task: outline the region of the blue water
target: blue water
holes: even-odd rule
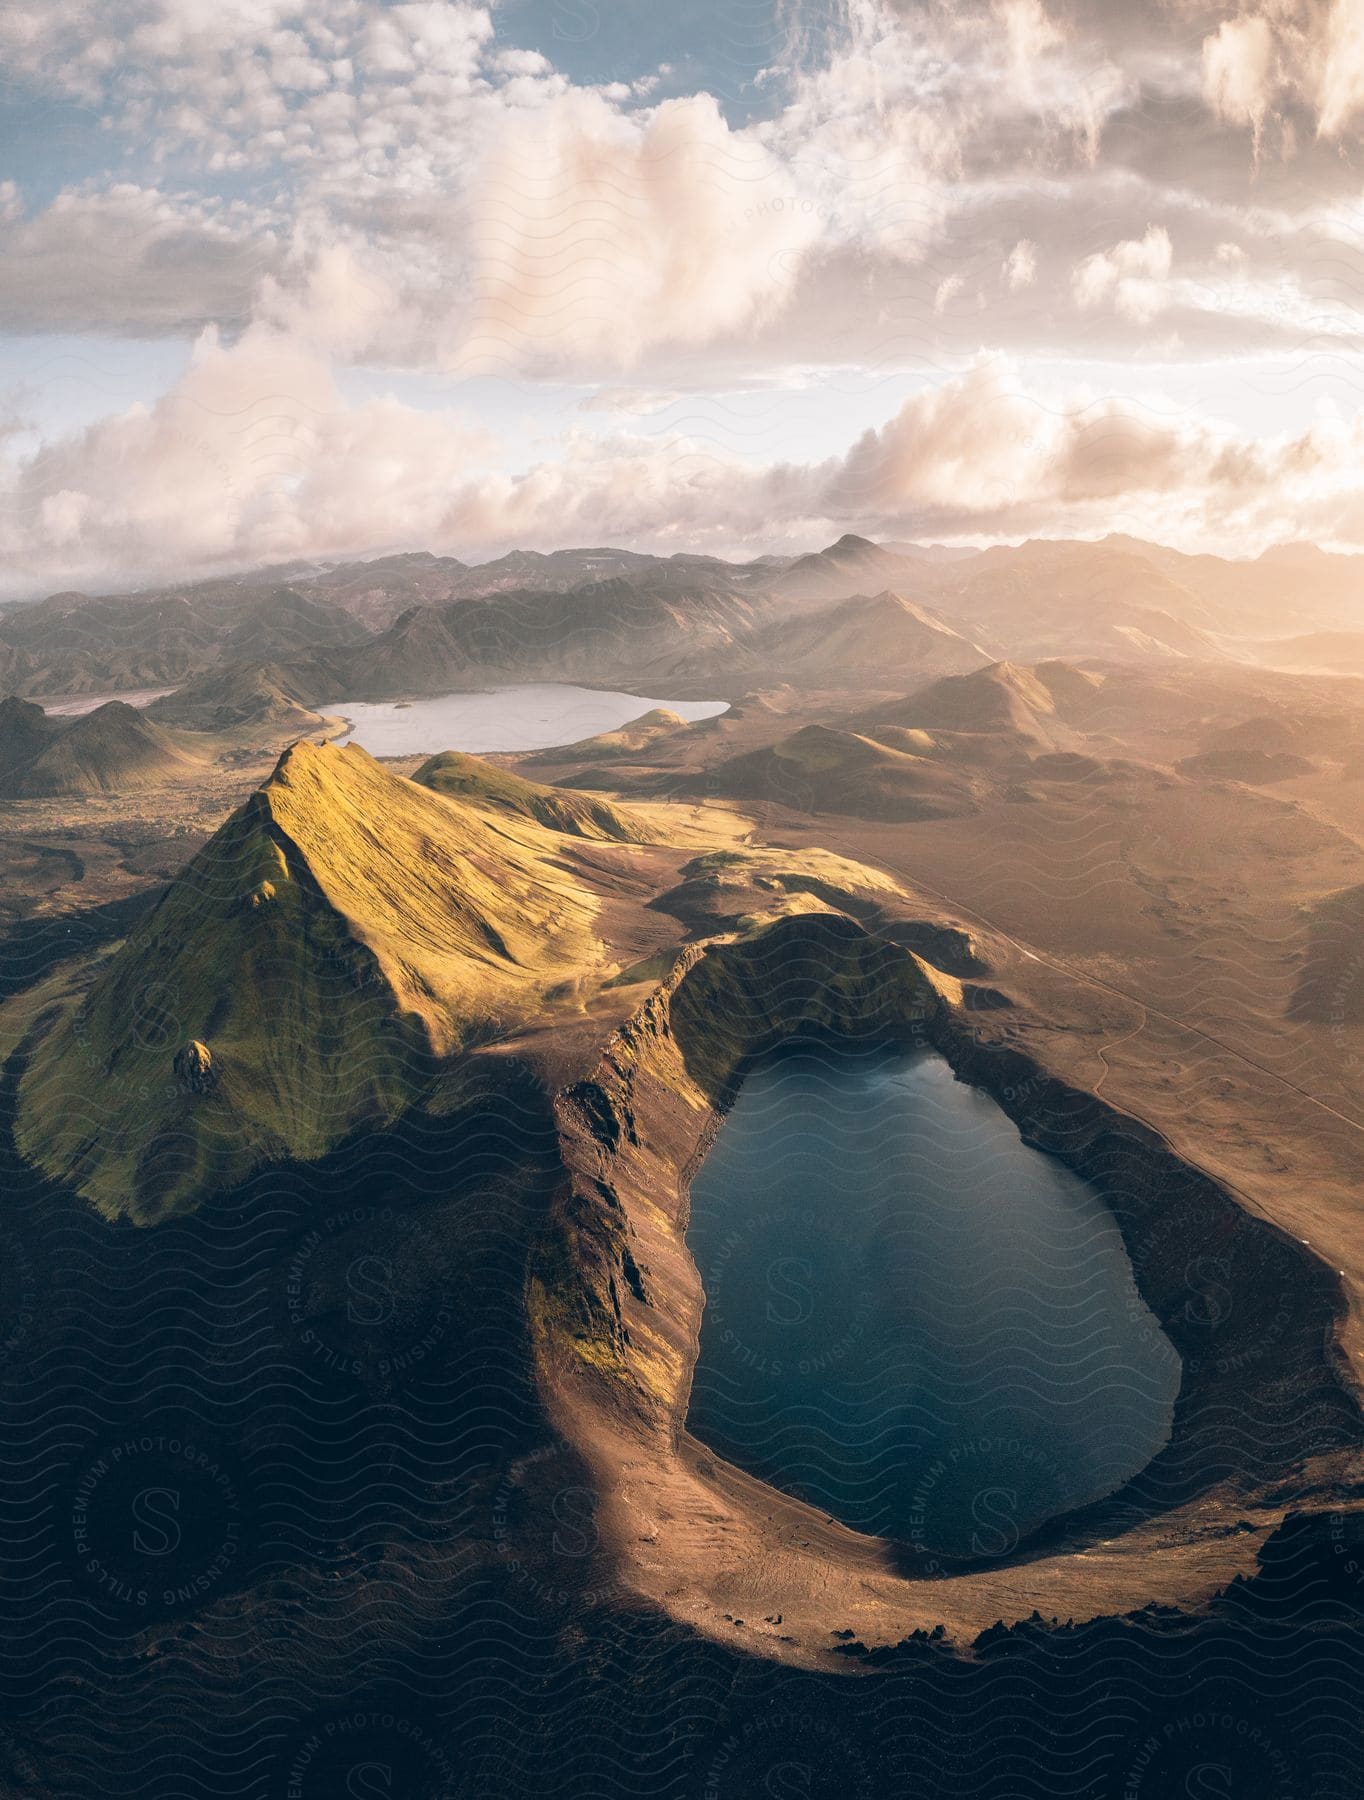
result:
[[[936,1053],[855,1052],[805,1045],[788,1047],[754,1067],[694,1182],[688,1240],[707,1294],[688,1428],[722,1456],[860,1531],[896,1538],[926,1560],[1003,1557],[1046,1520],[1108,1494],[1138,1472],[1168,1440],[1180,1372],[1177,1356],[1137,1292],[1118,1227],[1096,1191],[1058,1162],[1024,1145],[1015,1126],[989,1096],[959,1082]]]
[[[563,745],[618,728],[656,708],[665,707],[692,723],[727,711],[725,701],[672,701],[564,684],[523,684],[481,693],[457,693],[405,703],[336,701],[318,706],[322,713],[344,717],[352,728],[342,742],[355,742],[378,757],[429,754],[448,749],[477,753],[512,753]]]

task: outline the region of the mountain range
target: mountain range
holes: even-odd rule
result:
[[[910,676],[960,672],[998,660],[1028,663],[1055,657],[1156,664],[1183,659],[1277,667],[1364,667],[1359,633],[1360,560],[1289,545],[1250,562],[1189,555],[1118,535],[1097,543],[1045,540],[956,551],[844,537],[818,553],[737,563],[700,555],[659,556],[610,548],[513,553],[481,566],[419,552],[327,568],[297,566],[129,596],[62,594],[0,612],[0,688],[27,696],[197,684],[159,716],[199,727],[273,720],[335,700],[433,693],[492,680],[567,679],[609,684],[669,678],[716,683],[738,674],[903,688]]]

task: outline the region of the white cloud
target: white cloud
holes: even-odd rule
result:
[[[252,560],[297,545],[463,541],[461,533],[642,531],[699,532],[758,529],[757,491],[787,528],[835,502],[809,469],[767,473],[692,446],[586,434],[520,481],[493,472],[467,423],[387,405],[347,410],[332,385],[329,360],[450,374],[494,372],[652,394],[792,386],[831,366],[876,376],[1019,344],[1059,361],[1083,322],[1086,352],[1117,357],[1159,315],[1164,342],[1228,358],[1248,345],[1357,350],[1359,217],[1343,145],[1364,103],[1361,0],[1275,0],[1161,12],[1027,0],[842,0],[843,25],[818,54],[757,84],[767,115],[735,124],[708,93],[668,98],[675,73],[584,86],[508,39],[512,10],[448,0],[14,0],[0,10],[0,48],[10,80],[78,100],[109,126],[110,162],[139,180],[81,184],[31,216],[11,183],[0,188],[0,325],[190,334],[217,320],[186,388],[12,471],[12,542],[104,576],[131,567]],[[294,474],[261,488],[225,438],[192,427],[206,385],[228,370],[249,396],[267,363],[282,371]],[[172,430],[194,466],[230,467],[235,501],[213,504],[215,476],[162,519],[155,481]],[[949,420],[934,416],[916,491],[951,512]],[[1251,182],[1251,154],[1283,138],[1309,119],[1297,168],[1279,180],[1269,159]],[[219,175],[241,171],[259,206],[208,198]],[[397,437],[408,428],[427,460],[390,492],[387,471],[410,466]],[[392,532],[322,448],[384,496]],[[1058,515],[1082,502],[1011,465],[1025,493],[1051,492]],[[1198,154],[1172,154],[1166,126]]]
[[[1121,397],[1083,393],[1037,396],[997,365],[982,365],[909,401],[886,427],[866,433],[833,476],[820,508],[836,519],[858,518],[866,530],[901,536],[909,532],[999,535],[1091,533],[1124,528],[1161,541],[1212,544],[1235,552],[1310,528],[1325,538],[1364,543],[1364,480],[1359,459],[1364,445],[1364,411],[1348,422],[1325,416],[1305,432],[1257,439],[1193,415],[1156,410]]]
[[[1117,312],[1135,323],[1147,323],[1169,303],[1166,287],[1172,264],[1172,244],[1166,229],[1150,225],[1142,238],[1121,241],[1109,250],[1089,256],[1073,270],[1072,290],[1079,309],[1086,310],[1111,302]]]
[[[1017,291],[1032,285],[1035,281],[1037,272],[1036,245],[1029,239],[1019,239],[1005,260],[1003,271],[1005,282],[1011,291]]]
[[[641,115],[626,117],[598,95],[575,92],[506,121],[471,177],[462,225],[472,289],[467,310],[447,322],[443,358],[455,367],[559,368],[576,358],[626,368],[655,344],[702,342],[752,325],[781,306],[792,291],[802,254],[816,239],[820,224],[784,165],[751,136],[731,130],[710,96],[668,101]]]
[[[1258,11],[1243,11],[1225,19],[1204,39],[1202,61],[1204,98],[1220,118],[1251,127],[1258,149],[1267,121],[1273,116],[1282,128],[1285,148],[1291,151],[1297,140],[1289,114],[1299,108],[1311,115],[1318,136],[1335,141],[1353,133],[1364,110],[1364,9],[1359,0],[1270,0]]]
[[[350,356],[401,332],[402,301],[382,269],[347,243],[328,243],[304,252],[300,242],[301,270],[295,267],[285,279],[265,275],[257,295],[257,320],[332,355]]]
[[[88,577],[119,568],[166,572],[291,555],[324,542],[356,547],[379,534],[387,541],[425,535],[488,448],[482,434],[445,416],[420,414],[381,399],[353,409],[341,405],[326,361],[287,339],[257,327],[237,347],[223,347],[213,331],[203,335],[187,375],[154,405],[133,407],[8,468],[0,535],[7,556]]]
[[[849,528],[896,537],[922,532],[989,535],[1132,530],[1159,538],[1243,548],[1310,527],[1326,538],[1364,543],[1364,414],[1348,421],[1326,415],[1298,435],[1257,439],[1197,418],[1096,394],[1034,394],[1006,369],[986,364],[912,397],[886,425],[865,433],[846,456],[822,463],[757,465],[685,436],[566,434],[555,454],[520,472],[508,472],[496,441],[454,412],[422,412],[388,397],[346,404],[323,357],[283,335],[258,327],[232,348],[206,333],[184,378],[152,406],[134,408],[32,454],[0,461],[0,551],[21,590],[134,578],[163,579],[293,557],[361,555],[414,546],[465,553],[590,540],[738,550],[807,543]]]
[[[125,329],[198,329],[207,318],[239,326],[252,257],[262,282],[257,318],[358,362],[606,382],[649,357],[715,347],[717,355],[783,357],[778,321],[833,275],[891,294],[828,352],[852,360],[915,338],[897,271],[936,260],[974,271],[983,239],[970,240],[984,196],[1010,224],[989,256],[1006,256],[1002,282],[969,282],[983,296],[978,329],[1010,344],[1009,297],[1038,282],[1037,242],[1062,283],[1088,208],[1116,209],[1100,154],[1109,122],[1142,99],[1152,54],[1123,72],[1120,24],[1081,7],[1051,14],[1041,0],[845,1],[844,24],[818,60],[766,79],[770,116],[736,126],[706,93],[654,102],[649,81],[582,86],[493,31],[498,9],[449,0],[20,0],[0,10],[0,46],[13,77],[88,100],[129,145],[214,177],[249,170],[255,192],[272,192],[269,219],[252,221],[185,199],[178,239],[166,223],[152,268],[135,262],[148,228],[134,220],[119,234],[126,203],[86,192],[83,205],[107,208],[108,268],[126,271],[97,293],[30,245],[15,285],[33,300],[9,322],[122,313]],[[1122,244],[1077,277],[1076,295],[1093,315],[1091,332],[1153,317],[1170,299],[1160,275],[1110,265]],[[1260,88],[1215,50],[1211,93],[1230,118],[1251,119]],[[1245,47],[1259,27],[1229,20],[1228,42]],[[960,345],[974,326],[942,295]],[[1352,87],[1339,76],[1329,117],[1343,114]],[[1024,322],[1034,332],[1052,294],[1039,294]],[[1124,211],[1140,184],[1123,162]],[[71,214],[72,263],[84,254]],[[1307,0],[1274,0],[1276,18]],[[1338,68],[1351,67],[1344,28]]]
[[[1318,93],[1318,129],[1325,138],[1339,138],[1354,125],[1364,107],[1364,9],[1357,0],[1334,0],[1327,18]]]
[[[1202,55],[1203,92],[1215,112],[1224,119],[1253,128],[1257,148],[1276,85],[1274,34],[1267,18],[1251,15],[1222,21],[1217,33],[1204,40]]]

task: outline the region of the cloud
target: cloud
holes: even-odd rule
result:
[[[454,0],[56,0],[21,0],[0,11],[0,42],[13,78],[86,101],[144,154],[218,178],[237,171],[279,171],[287,253],[271,266],[259,316],[357,358],[419,365],[605,377],[659,346],[697,345],[750,333],[780,312],[829,257],[849,248],[903,265],[931,252],[961,201],[964,177],[993,165],[1001,142],[1022,146],[1030,171],[1093,160],[1105,124],[1131,88],[1099,45],[1063,30],[1039,0],[931,1],[911,18],[881,0],[849,0],[821,61],[770,79],[771,115],[734,125],[706,92],[654,101],[653,82],[574,84],[539,54],[497,39],[491,9]],[[366,333],[340,288],[338,247],[360,286],[385,296],[384,330]],[[202,324],[206,311],[185,306],[186,325]]]
[[[1358,0],[1273,0],[1259,11],[1243,11],[1220,22],[1216,31],[1205,37],[1202,50],[1203,95],[1218,117],[1252,128],[1257,151],[1269,118],[1281,126],[1285,150],[1292,151],[1298,142],[1291,117],[1296,110],[1309,115],[1320,138],[1335,141],[1352,134],[1364,109],[1364,11]]]
[[[1331,139],[1342,137],[1356,121],[1364,107],[1364,12],[1356,0],[1335,0],[1327,17],[1318,94],[1318,129],[1322,136]]]
[[[348,404],[316,347],[259,325],[232,346],[206,331],[184,376],[152,405],[134,407],[28,454],[4,450],[6,433],[0,428],[0,548],[9,592],[22,594],[75,583],[96,589],[307,557],[357,556],[416,546],[505,548],[523,542],[549,547],[579,535],[690,543],[736,539],[797,518],[806,473],[758,469],[690,440],[567,433],[556,456],[519,472],[506,469],[501,446],[475,422],[451,410],[424,411],[387,396]]]
[[[1149,226],[1142,238],[1121,241],[1108,251],[1090,255],[1073,270],[1072,291],[1080,310],[1088,310],[1110,302],[1118,313],[1135,323],[1147,323],[1169,303],[1166,285],[1172,266],[1172,244],[1168,233],[1163,227]]]
[[[1274,35],[1268,19],[1252,15],[1223,21],[1216,32],[1204,41],[1202,53],[1202,87],[1209,104],[1221,118],[1253,128],[1257,148],[1277,83]]]
[[[207,322],[243,322],[252,311],[258,281],[280,258],[280,241],[268,221],[247,209],[209,203],[122,183],[99,192],[63,190],[37,215],[25,216],[17,190],[7,183],[8,195],[0,195],[0,327],[12,330],[86,330],[143,335],[201,330]]]
[[[309,341],[315,349],[331,355],[350,356],[402,336],[403,301],[381,267],[350,243],[330,243],[306,249],[301,239],[295,245],[291,266],[284,276],[265,275],[256,298],[256,319],[288,337]]]
[[[1234,554],[1310,527],[1322,537],[1358,543],[1364,530],[1363,411],[1348,423],[1326,417],[1304,433],[1255,438],[1194,415],[1163,412],[1119,396],[1034,394],[998,365],[983,364],[910,400],[889,424],[864,434],[838,468],[814,509],[840,520],[857,519],[865,530],[886,535],[1090,535],[1123,529],[1161,541],[1219,547]]]
[[[936,519],[966,521],[1031,515],[1039,506],[1056,509],[1178,490],[1217,454],[1206,427],[1175,427],[1151,420],[1118,399],[1040,402],[993,366],[983,365],[960,379],[948,381],[909,401],[888,425],[865,434],[848,456],[830,491],[839,508],[889,520],[910,511],[927,511]]]
[[[557,368],[578,359],[627,369],[655,344],[700,342],[749,327],[780,308],[791,293],[801,258],[820,228],[813,206],[805,205],[789,171],[754,137],[731,130],[709,95],[666,102],[628,119],[599,95],[574,92],[506,122],[473,174],[461,223],[473,284],[467,312],[448,322],[443,361],[458,367]]]
[[[388,543],[424,539],[439,523],[454,494],[483,466],[489,443],[481,431],[446,414],[422,413],[383,399],[350,408],[341,402],[328,363],[307,347],[258,327],[235,346],[224,347],[213,330],[203,334],[186,375],[153,405],[134,407],[8,466],[0,511],[0,546],[16,564],[80,579],[105,579],[116,569],[158,575],[287,557],[325,548],[358,550],[379,538]]]
[[[1017,291],[1033,284],[1037,274],[1036,246],[1030,239],[1019,239],[1005,260],[1003,271],[1005,282],[1011,291]]]
[[[0,185],[0,326],[184,334],[219,324],[214,353],[252,382],[267,343],[330,380],[333,363],[438,375],[493,374],[610,390],[729,396],[854,374],[853,387],[928,365],[951,371],[988,352],[1115,360],[1130,351],[1134,327],[1159,320],[1161,354],[1172,359],[1358,352],[1361,238],[1346,144],[1364,93],[1357,0],[1265,0],[1241,6],[1117,8],[1099,0],[842,0],[801,58],[769,69],[734,113],[706,93],[680,93],[677,72],[586,84],[514,40],[520,9],[431,0],[14,0],[0,10],[0,49],[12,82],[89,106],[126,181],[97,172],[38,211]],[[645,465],[637,439],[586,433],[528,482],[459,473],[471,431],[413,410],[411,429],[490,533],[540,528],[529,495],[545,491],[590,530],[593,503],[641,530],[704,531],[699,495],[740,530],[751,466],[691,447]],[[130,492],[105,479],[101,437],[58,489],[25,487],[24,506],[47,510],[63,556],[115,574],[116,545],[168,568]],[[252,519],[270,540],[322,541],[284,490],[202,533],[205,558],[254,560]],[[396,511],[418,537],[458,529],[434,502]],[[362,416],[339,441],[364,467],[379,417]],[[152,427],[129,419],[110,435],[138,466]],[[811,483],[798,470],[776,485],[802,518]],[[688,475],[669,525],[668,480],[707,464],[721,476]],[[1298,162],[1287,172],[1266,151],[1298,133]],[[322,434],[349,416],[330,388]],[[164,542],[195,551],[175,518]],[[554,431],[573,402],[553,393]]]
[[[1319,419],[1307,433],[1258,439],[1203,419],[1097,394],[1033,394],[1007,368],[986,363],[914,396],[886,423],[863,434],[845,455],[822,462],[756,464],[684,435],[566,433],[554,453],[523,469],[508,468],[499,443],[455,411],[421,411],[389,397],[346,403],[323,356],[283,335],[258,326],[234,347],[206,332],[184,377],[153,405],[135,407],[32,453],[0,457],[0,543],[13,591],[172,578],[290,558],[353,556],[420,547],[471,554],[582,541],[741,551],[810,545],[849,528],[879,535],[1011,536],[1129,530],[1168,541],[1243,549],[1310,527],[1327,539],[1364,543],[1364,420]]]

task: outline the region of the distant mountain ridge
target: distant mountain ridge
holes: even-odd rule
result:
[[[210,668],[246,657],[263,662],[363,642],[371,633],[351,615],[292,586],[267,587],[234,586],[228,593],[220,583],[195,589],[192,594],[101,597],[62,593],[31,606],[10,608],[0,618],[0,685],[21,694],[71,694],[124,691],[181,682]]]
[[[0,686],[21,694],[116,691],[182,683],[239,662],[282,666],[302,702],[435,691],[485,677],[623,681],[636,675],[721,675],[735,668],[847,673],[888,656],[893,679],[941,669],[968,651],[949,648],[948,633],[963,641],[975,661],[1088,657],[1124,662],[1243,660],[1274,667],[1270,637],[1307,655],[1313,634],[1353,632],[1364,593],[1364,560],[1284,545],[1251,562],[1190,555],[1121,535],[1093,541],[1038,539],[980,549],[893,543],[847,534],[816,553],[735,562],[704,554],[659,555],[610,547],[514,552],[478,566],[420,551],[323,568],[289,568],[122,596],[63,594],[0,612]],[[874,619],[887,594],[901,602],[899,619]],[[864,612],[836,616],[828,610],[857,600]]]

